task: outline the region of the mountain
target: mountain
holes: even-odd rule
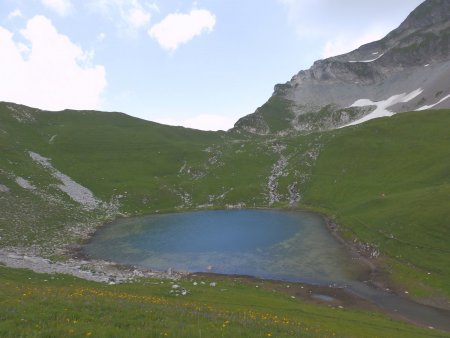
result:
[[[390,266],[390,275],[415,294],[450,294],[450,265],[447,246],[450,215],[448,207],[450,158],[448,146],[448,124],[450,120],[450,110],[419,111],[371,121],[358,127],[276,137],[247,134],[202,131],[161,125],[131,117],[124,114],[93,111],[73,111],[49,112],[10,103],[0,103],[0,255],[2,248],[18,248],[46,257],[64,254],[98,227],[118,217],[192,210],[242,208],[305,208],[329,215],[349,241],[359,243],[366,254],[378,249]]]
[[[431,0],[423,3],[398,28],[381,40],[361,47],[351,53],[316,62],[311,69],[301,72],[285,85],[278,85],[272,98],[255,113],[240,120],[231,132],[210,132],[161,125],[114,112],[64,110],[52,112],[0,101],[0,300],[0,336],[74,335],[127,336],[192,336],[196,335],[246,337],[255,335],[292,336],[416,337],[449,335],[431,327],[423,329],[392,320],[371,306],[363,309],[338,299],[324,303],[300,295],[314,296],[308,286],[284,285],[267,281],[199,275],[176,281],[178,287],[189,287],[186,302],[172,294],[175,285],[163,280],[142,278],[141,272],[132,268],[128,272],[139,279],[136,283],[113,285],[117,280],[110,274],[111,262],[95,262],[78,258],[80,246],[100,227],[120,217],[211,209],[254,208],[305,209],[325,215],[331,230],[375,267],[371,281],[424,303],[450,311],[450,211],[448,204],[450,193],[450,140],[449,135],[450,109],[427,109],[449,106],[449,1]],[[5,268],[11,261],[18,262],[16,267],[50,266],[65,274],[74,271],[84,278],[93,273],[109,283],[100,285],[64,275],[37,274],[24,270]],[[336,128],[381,115],[401,111],[411,112],[373,120],[351,128]]]
[[[450,0],[427,0],[415,9],[400,26],[381,40],[366,44],[349,53],[322,60],[316,61],[310,69],[301,71],[286,83],[276,85],[272,97],[253,114],[243,117],[235,124],[234,131],[261,134],[284,134],[331,129],[359,123],[375,118],[408,111],[450,107],[450,29]]]

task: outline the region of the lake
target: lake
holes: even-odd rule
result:
[[[331,236],[322,217],[313,213],[263,210],[231,210],[227,211],[205,211],[147,216],[143,217],[122,219],[100,229],[86,248],[87,254],[93,258],[110,260],[124,264],[162,271],[171,270],[187,272],[210,272],[228,274],[250,275],[256,277],[325,284],[331,282],[343,282],[354,279],[355,275],[344,247]]]

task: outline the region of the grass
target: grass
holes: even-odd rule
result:
[[[264,287],[257,288],[253,285],[228,279],[219,281],[216,287],[210,287],[208,281],[197,277],[198,285],[194,287],[192,279],[176,282],[190,289],[188,296],[176,297],[170,294],[172,284],[167,281],[144,279],[137,283],[120,285],[102,285],[62,275],[52,275],[36,274],[26,270],[16,270],[0,267],[0,294],[1,298],[0,319],[0,333],[1,337],[34,336],[114,337],[121,336],[161,337],[167,336],[176,337],[328,337],[336,336],[355,337],[425,337],[445,337],[445,334],[416,327],[388,319],[381,314],[322,306],[293,299],[285,293],[271,290],[270,282]]]
[[[264,128],[260,127],[258,133],[270,133],[275,134],[280,131],[287,130],[291,128],[290,120],[292,120],[294,116],[291,109],[293,102],[280,96],[273,96],[253,114],[246,116],[238,121],[236,124],[236,128],[241,129],[247,127],[253,127],[258,125],[260,118],[263,122]]]
[[[268,178],[280,155],[273,149],[283,144],[282,154],[289,160],[277,182],[280,200],[275,207],[289,207],[289,186],[294,182],[302,199],[299,206],[323,212],[336,220],[344,237],[377,247],[381,253],[378,263],[383,265],[391,280],[415,297],[448,300],[450,296],[450,258],[447,240],[450,235],[450,212],[448,208],[450,185],[449,110],[406,113],[339,130],[284,137],[241,135],[237,133],[203,132],[147,122],[116,113],[66,111],[54,113],[0,103],[0,183],[8,187],[10,192],[0,194],[0,246],[35,247],[45,256],[60,255],[65,245],[80,242],[84,230],[89,230],[117,216],[99,209],[85,210],[58,189],[59,182],[44,168],[31,160],[28,150],[50,158],[54,167],[89,189],[105,202],[120,201],[119,213],[129,215],[236,206],[268,207]],[[65,336],[72,330],[74,335],[119,336],[125,335],[158,336],[165,333],[175,336],[199,336],[199,328],[204,336],[264,336],[270,333],[274,336],[362,336],[405,337],[424,336],[430,332],[389,320],[378,314],[355,310],[340,310],[294,300],[284,295],[244,285],[237,285],[231,280],[221,282],[229,292],[218,292],[218,288],[193,289],[189,296],[180,300],[169,295],[167,286],[148,280],[133,285],[111,286],[95,284],[65,276],[48,276],[0,267],[0,336]],[[18,177],[25,178],[35,186],[35,190],[22,189],[15,181]],[[272,319],[288,318],[289,326]]]
[[[385,257],[393,278],[418,295],[423,295],[430,286],[449,296],[450,292],[450,249],[447,240],[450,236],[450,210],[448,206],[448,197],[450,193],[450,139],[446,130],[450,117],[449,110],[428,112],[401,114],[389,119],[378,119],[363,125],[333,132],[314,168],[311,181],[306,190],[304,202],[313,206],[322,208],[343,226],[342,231],[349,240],[354,238],[378,246]]]

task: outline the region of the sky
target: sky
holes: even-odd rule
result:
[[[198,0],[0,0],[0,101],[14,102],[46,110],[60,110],[67,109],[117,111],[143,119],[161,123],[205,130],[228,130],[241,117],[252,113],[272,95],[274,84],[287,82],[302,69],[308,69],[315,60],[348,52],[365,43],[379,39],[398,26],[423,0]]]

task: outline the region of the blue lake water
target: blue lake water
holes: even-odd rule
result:
[[[156,215],[119,220],[99,230],[94,237],[92,242],[85,247],[89,257],[112,260],[120,263],[134,265],[155,270],[165,271],[170,268],[176,271],[197,272],[213,272],[217,273],[249,275],[258,277],[319,283],[346,281],[352,279],[354,274],[350,269],[349,258],[344,248],[329,233],[322,217],[311,213],[258,210],[237,210],[233,211],[209,211]]]

